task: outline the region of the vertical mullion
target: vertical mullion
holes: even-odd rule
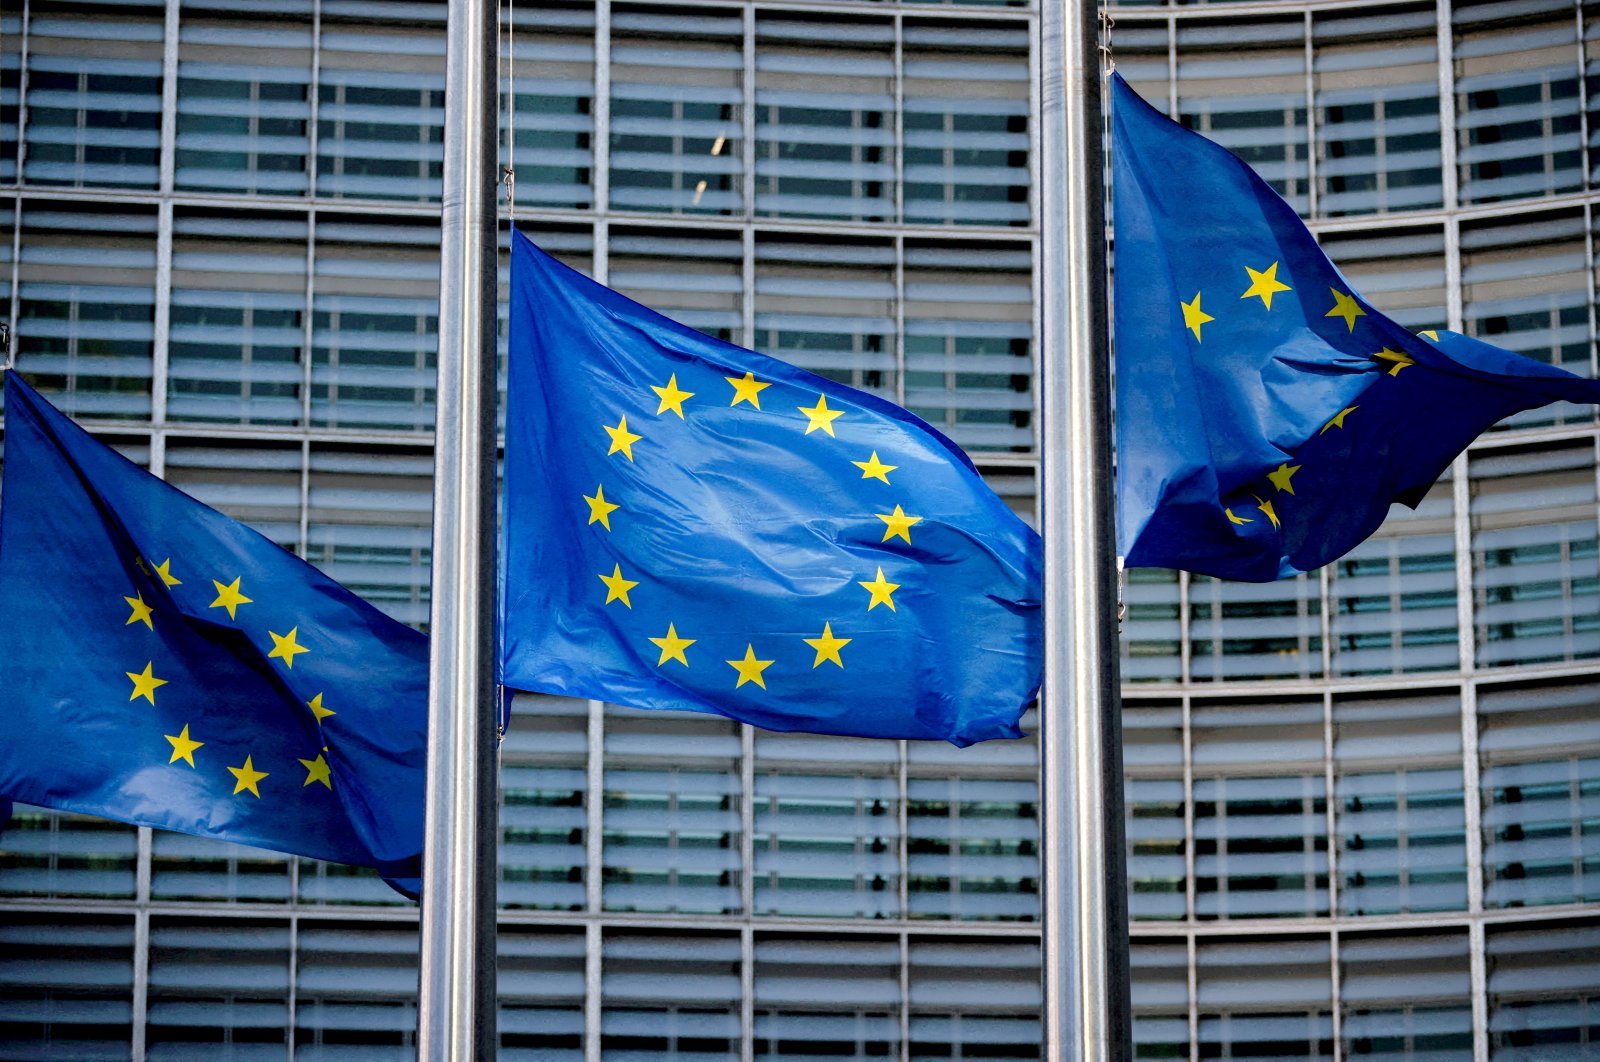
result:
[[[158,189],[161,194],[169,195],[173,192],[175,177],[175,141],[176,135],[178,47],[180,0],[166,0],[164,17],[162,103],[158,165]]]
[[[134,941],[130,1055],[135,1062],[143,1062],[147,1049],[146,1019],[148,1004],[150,932],[149,913],[153,841],[153,832],[150,827],[140,826],[137,830],[136,885],[134,919]]]
[[[896,13],[893,19],[894,34],[893,83],[893,164],[894,168],[893,207],[893,221],[905,225],[904,162],[904,35],[903,15]]]
[[[740,978],[741,1017],[740,1046],[739,1050],[740,1062],[754,1062],[754,960],[753,926],[748,918],[740,928],[741,959]]]
[[[602,926],[598,921],[591,921],[586,924],[585,941],[586,945],[585,968],[584,1023],[584,1062],[602,1062],[601,1047],[602,1031]]]
[[[1313,18],[1311,10],[1306,9],[1303,16],[1304,61],[1305,65],[1304,88],[1307,111],[1305,141],[1308,153],[1307,162],[1307,217],[1317,217],[1320,213],[1317,158],[1317,124],[1316,120],[1313,33]]]
[[[741,89],[743,104],[741,111],[742,132],[741,183],[742,216],[748,225],[755,217],[756,180],[755,176],[756,154],[756,31],[754,6],[747,4],[743,10],[743,83]],[[753,330],[747,328],[747,345],[754,347]]]
[[[23,0],[21,16],[21,38],[19,44],[19,63],[17,129],[16,182],[19,187],[24,183],[24,170],[27,152],[27,124],[28,114],[27,97],[30,83],[29,66],[31,39],[31,0]],[[20,198],[16,231],[20,235]],[[10,317],[14,325],[16,319],[15,306]],[[19,264],[14,254],[13,261],[14,268]],[[15,282],[13,288],[13,300],[15,300]]]
[[[586,866],[585,870],[586,910],[591,917],[597,916],[602,908],[603,828],[604,794],[604,705],[601,701],[591,700],[587,702],[587,787],[585,840],[586,844]]]
[[[171,198],[163,197],[158,204],[158,232],[152,355],[150,386],[151,392],[151,422],[158,432],[165,427],[167,419],[172,273],[173,206]]]

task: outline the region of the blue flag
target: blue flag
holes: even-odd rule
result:
[[[427,644],[424,636],[394,621],[269,540],[145,472],[89,435],[41,398],[12,371],[6,374],[5,458],[0,526],[0,608],[5,636],[0,670],[0,794],[27,803],[372,868],[412,895],[420,878],[426,741]]]
[[[988,738],[1021,736],[1016,721],[1037,690],[1041,664],[1039,540],[987,487],[959,448],[900,407],[673,322],[564,267],[516,232],[513,236],[501,601],[501,675],[506,686],[651,708],[705,710],[770,729],[888,738],[943,738],[962,746]]]
[[[1558,400],[1600,403],[1600,384],[1462,335],[1441,331],[1412,335],[1368,304],[1330,262],[1293,210],[1237,156],[1162,116],[1113,74],[1113,118],[1119,550],[1127,566],[1176,568],[1232,579],[1266,581],[1319,567],[1342,556],[1378,528],[1393,501],[1413,506],[1472,439],[1506,415]]]

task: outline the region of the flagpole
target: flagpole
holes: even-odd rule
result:
[[[494,764],[498,696],[494,682],[496,345],[497,262],[496,215],[499,0],[451,0],[448,11],[437,382],[430,636],[429,730],[417,1044],[419,1059],[429,1062],[488,1060],[497,1055],[495,961],[497,854],[497,780]]]
[[[1096,6],[1088,0],[1046,0],[1041,11],[1040,166],[1041,263],[1039,279],[1042,433],[1041,511],[1045,552],[1045,660],[1041,710],[1042,905],[1044,1058],[1051,1061],[1127,1060],[1132,1057],[1113,530],[1101,89]]]

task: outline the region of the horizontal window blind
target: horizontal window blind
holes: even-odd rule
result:
[[[1265,584],[1230,582],[1197,575],[1189,579],[1189,624],[1191,678],[1195,681],[1223,681],[1274,678],[1286,679],[1322,677],[1321,593],[1317,579],[1303,574]]]
[[[134,925],[131,917],[9,913],[0,917],[0,1049],[7,1057],[53,1062],[90,1062],[127,1058],[132,1035],[132,988],[134,973]]]
[[[607,933],[602,943],[602,977],[601,1058],[607,1062],[645,1062],[656,1059],[675,1059],[687,1062],[734,1062],[740,1055],[741,943],[736,934],[681,932],[666,934],[615,930]]]
[[[1469,943],[1464,932],[1383,936],[1341,936],[1340,963],[1343,1044],[1346,1057],[1423,1060],[1467,1057],[1473,1048]]]
[[[755,943],[755,1057],[776,1059],[817,1058],[844,1060],[892,1057],[900,1050],[899,1017],[901,950],[895,939],[853,935],[835,938],[780,936],[758,937]]]

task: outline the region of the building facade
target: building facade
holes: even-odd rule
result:
[[[1259,586],[1147,570],[1128,573],[1122,647],[1135,1032],[1140,1058],[1600,1059],[1600,479],[1594,409],[1556,406],[1520,415],[1479,440],[1415,512],[1399,510],[1371,541],[1323,572]],[[426,623],[444,45],[442,3],[326,0],[9,1],[0,12],[0,256],[18,367],[56,402],[137,461],[308,558],[407,623]],[[1000,494],[1031,516],[1038,482],[1036,4],[816,0],[596,1],[506,8],[505,148],[517,175],[506,213],[566,262],[685,322],[906,404],[966,446]],[[501,1057],[548,1061],[1039,1057],[1037,754],[1033,740],[956,748],[756,732],[719,718],[520,697],[502,755],[499,960]],[[1409,327],[1449,326],[1594,376],[1600,121],[1600,10],[1549,0],[1114,5],[1116,65],[1146,98],[1244,156],[1298,208],[1360,291]],[[364,871],[22,807],[0,837],[0,1058],[410,1058],[415,1020],[416,912]]]

